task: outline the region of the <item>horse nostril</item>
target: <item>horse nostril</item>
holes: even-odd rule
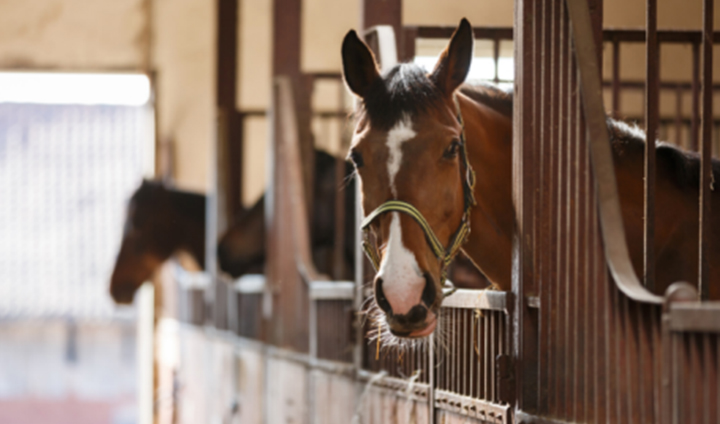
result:
[[[375,295],[376,301],[378,305],[386,314],[391,315],[392,313],[392,308],[389,302],[385,296],[382,287],[383,282],[382,278],[377,278],[376,281],[375,291]]]
[[[434,282],[432,276],[426,272],[424,276],[426,282],[423,291],[421,299],[424,304],[429,308],[433,305],[436,299],[436,291],[434,286]]]

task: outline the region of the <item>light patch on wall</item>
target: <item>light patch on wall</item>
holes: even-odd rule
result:
[[[72,104],[89,105],[116,105],[139,106],[146,104],[150,98],[150,81],[146,75],[138,74],[112,74],[17,72],[0,72],[0,103]]]
[[[473,58],[467,79],[469,81],[482,81],[493,80],[495,77],[495,61],[490,57],[478,57]],[[514,61],[512,57],[500,57],[498,61],[498,79],[501,81],[512,81],[514,78]],[[414,63],[429,71],[433,70],[438,58],[434,56],[415,56]]]

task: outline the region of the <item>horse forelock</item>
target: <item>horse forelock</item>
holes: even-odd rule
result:
[[[428,77],[425,70],[411,62],[397,65],[385,73],[382,78],[376,80],[368,89],[363,99],[358,116],[366,116],[373,127],[382,130],[389,130],[406,117],[414,118],[419,114],[429,110],[442,108],[444,104],[444,96]]]

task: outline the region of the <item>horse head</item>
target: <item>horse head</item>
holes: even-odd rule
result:
[[[121,246],[111,278],[110,294],[117,303],[131,303],[136,290],[153,275],[156,269],[178,249],[184,249],[191,253],[201,267],[204,266],[204,246],[205,196],[168,189],[161,183],[145,180],[132,196],[128,206]]]
[[[432,72],[428,74],[414,64],[400,64],[381,75],[372,52],[353,30],[347,34],[342,45],[343,68],[346,85],[360,99],[353,138],[348,158],[355,166],[360,183],[368,244],[366,248],[377,270],[373,285],[375,302],[383,312],[389,331],[396,336],[414,338],[429,336],[434,331],[442,299],[446,268],[467,234],[468,212],[473,201],[472,188],[474,176],[467,160],[462,120],[456,105],[455,93],[467,76],[473,56],[473,32],[468,20],[463,19]]]

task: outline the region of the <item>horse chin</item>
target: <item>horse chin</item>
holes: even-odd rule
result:
[[[420,338],[424,338],[430,336],[435,330],[437,326],[437,319],[433,319],[425,328],[420,330],[416,330],[410,333],[407,337],[413,339]]]
[[[423,328],[400,332],[394,331],[390,328],[390,331],[393,336],[398,339],[414,340],[427,338],[429,336],[434,332],[437,326],[437,315],[431,312],[428,318],[425,323],[426,324]]]

